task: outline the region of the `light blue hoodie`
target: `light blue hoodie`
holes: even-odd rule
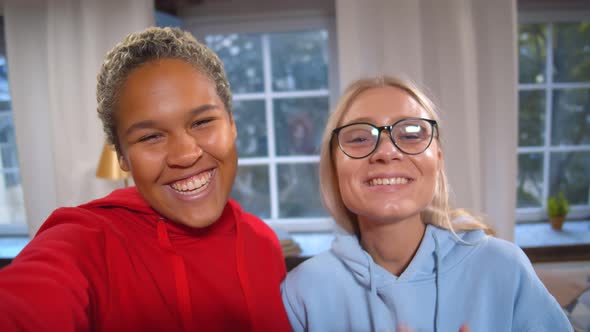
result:
[[[281,287],[283,300],[294,331],[395,331],[397,326],[406,325],[416,332],[427,331],[456,332],[464,322],[475,332],[496,331],[573,331],[563,311],[538,278],[525,254],[512,243],[485,235],[482,230],[459,233],[459,238],[474,245],[463,244],[449,231],[428,224],[424,237],[414,258],[404,272],[398,278],[375,263],[371,257],[360,245],[355,235],[337,235],[330,250],[306,261],[289,273]]]

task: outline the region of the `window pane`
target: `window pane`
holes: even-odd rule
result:
[[[554,43],[553,47],[554,51],[554,82],[577,82],[590,81],[590,22],[582,22],[580,23],[559,23],[554,25]]]
[[[569,90],[555,90],[553,100],[552,129],[552,145],[569,145],[590,144],[590,89],[573,89]]]
[[[16,170],[19,168],[17,152],[16,148],[15,135],[12,113],[7,111],[0,111],[0,156],[1,160],[0,164],[3,170],[12,169]],[[15,177],[14,173],[11,177]],[[20,180],[17,181],[20,183]]]
[[[25,223],[25,215],[23,195],[22,186],[20,182],[20,175],[18,170],[8,170],[3,172],[2,176],[0,178],[0,224],[10,224]]]
[[[274,101],[274,114],[276,145],[277,155],[309,155],[318,154],[321,138],[326,121],[329,114],[328,97],[315,97],[313,98],[302,98],[280,99]]]
[[[271,62],[272,62],[273,90],[278,91],[328,89],[328,34],[325,30],[315,31],[280,33],[270,34]]]
[[[15,144],[15,135],[13,119],[12,113],[9,111],[5,111],[1,110],[0,113],[0,144]]]
[[[319,192],[318,164],[284,164],[278,166],[279,186],[279,217],[283,218],[296,217],[317,217],[328,216],[323,208]]]
[[[0,55],[0,101],[8,101],[12,98],[10,98],[9,88],[6,58],[2,55]]]
[[[543,154],[539,153],[532,153],[530,154],[519,154],[518,159],[518,172],[517,195],[517,208],[532,207],[542,207],[543,169]]]
[[[551,153],[550,168],[550,194],[554,195],[561,191],[572,204],[590,204],[589,198],[590,180],[590,151],[585,151],[581,152],[561,152]]]
[[[210,35],[205,38],[206,44],[215,52],[216,52],[222,61],[233,93],[263,92],[264,88],[264,81],[262,61],[262,51],[260,34],[229,34],[227,35]]]
[[[519,91],[519,129],[518,133],[519,139],[519,146],[540,146],[544,145],[545,133],[545,92],[542,90],[537,90],[533,91]]]
[[[244,210],[261,218],[270,218],[270,195],[268,169],[267,165],[255,166],[239,166],[231,195],[232,198],[239,202]]]
[[[542,83],[546,81],[545,74],[546,48],[546,24],[521,24],[519,27],[519,83]]]
[[[16,147],[13,145],[7,145],[0,143],[0,156],[1,160],[2,170],[7,171],[14,171],[18,170],[19,165],[16,153]],[[12,178],[15,175],[11,175]],[[17,182],[20,183],[20,180]]]
[[[25,216],[24,201],[15,140],[15,134],[7,74],[7,62],[4,54],[5,49],[4,40],[0,38],[0,160],[0,224],[22,224],[26,223]],[[3,30],[3,20],[0,18],[0,25]]]
[[[264,157],[268,155],[267,142],[267,132],[265,108],[265,104],[264,100],[253,100],[251,101],[234,101],[233,114],[237,128],[238,136],[236,143],[240,158],[247,157]]]

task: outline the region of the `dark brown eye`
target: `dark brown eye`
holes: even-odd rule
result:
[[[213,118],[206,118],[208,119],[203,119],[193,122],[192,127],[199,127],[209,123],[213,121],[215,119]]]
[[[151,134],[149,135],[143,136],[137,141],[142,142],[148,142],[157,140],[159,138],[163,136],[160,134]]]

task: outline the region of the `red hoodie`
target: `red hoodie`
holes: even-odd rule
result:
[[[274,233],[258,218],[242,211],[237,203],[229,200],[220,219],[205,229],[194,229],[168,221],[149,207],[134,187],[115,191],[106,197],[74,208],[60,208],[51,215],[28,246],[16,257],[13,263],[0,271],[0,331],[281,331],[291,330],[281,299],[279,286],[286,273],[279,243]]]

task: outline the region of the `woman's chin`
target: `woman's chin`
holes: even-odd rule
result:
[[[382,208],[375,207],[375,209],[369,210],[365,210],[364,213],[359,213],[357,214],[360,218],[370,222],[383,225],[388,224],[399,223],[407,220],[414,219],[420,215],[420,211],[415,209],[387,208],[380,207]],[[379,211],[379,213],[375,213],[375,211]]]

